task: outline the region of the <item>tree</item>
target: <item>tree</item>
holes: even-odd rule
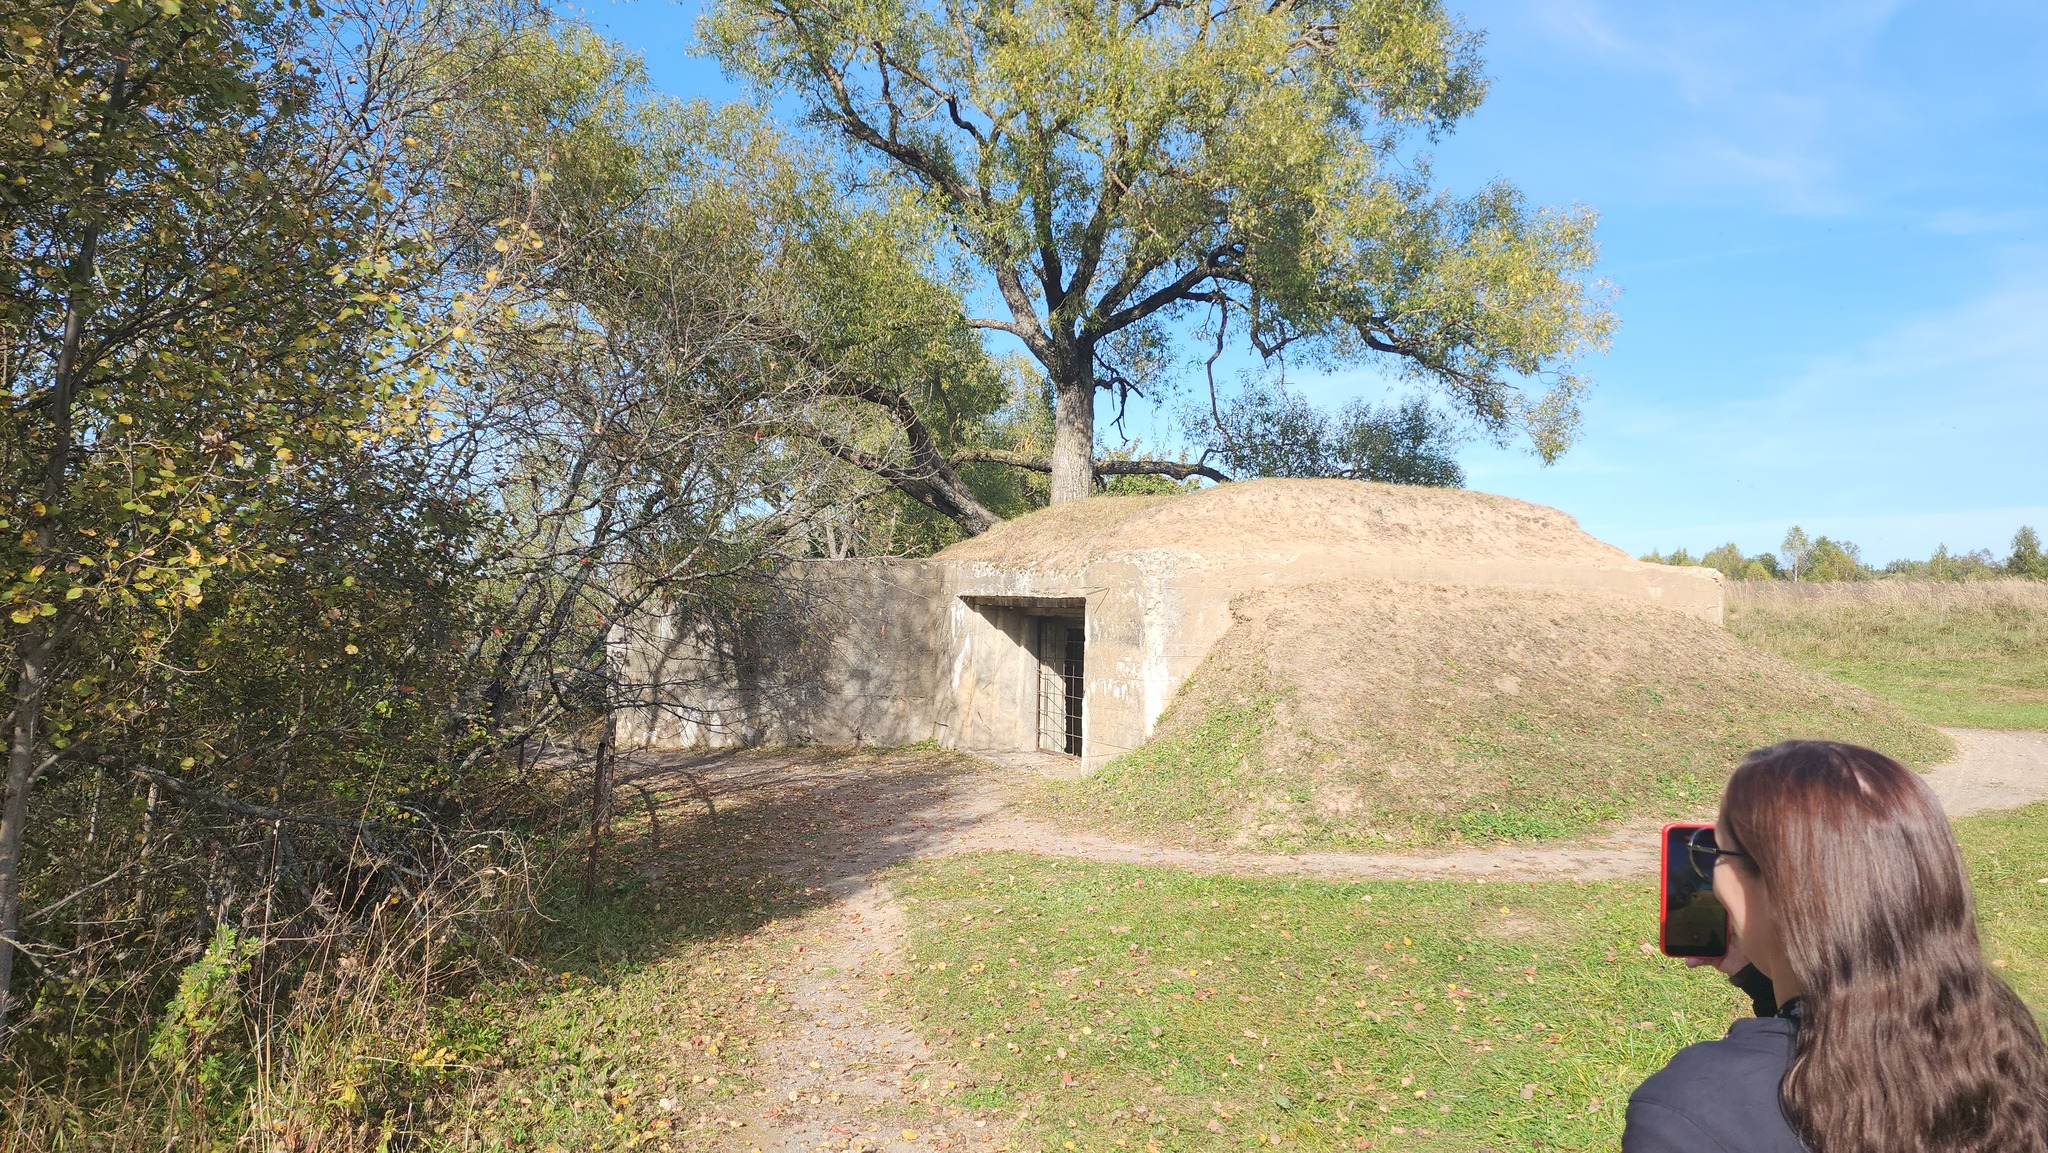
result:
[[[1871,574],[1861,561],[1860,550],[1853,542],[1835,542],[1824,535],[1813,540],[1805,559],[1807,574],[1806,579],[1824,582],[1852,581],[1865,579]]]
[[[1717,548],[1707,551],[1701,558],[1700,565],[1717,569],[1730,581],[1746,579],[1745,575],[1750,563],[1741,551],[1738,545],[1731,541]]]
[[[2016,533],[2011,544],[2011,551],[2002,566],[2008,575],[2039,580],[2048,579],[2048,557],[2044,557],[2038,536],[2032,526],[2022,526]]]
[[[368,436],[394,376],[372,374],[398,254],[380,247],[379,202],[353,164],[363,157],[313,148],[307,111],[314,79],[296,70],[290,47],[303,30],[301,9],[262,1],[105,6],[84,1],[34,7],[1,32],[0,235],[7,237],[0,286],[7,396],[0,461],[8,479],[1,583],[11,661],[10,742],[0,846],[0,1027],[6,1027],[19,918],[20,866],[32,786],[67,746],[92,734],[94,717],[52,714],[52,686],[85,673],[78,660],[98,632],[121,636],[135,647],[116,656],[123,669],[148,664],[216,582],[274,563],[269,527],[291,477]]]
[[[1793,581],[1801,580],[1806,573],[1812,544],[1802,527],[1794,524],[1786,534],[1778,551],[1785,571]]]
[[[703,24],[707,41],[728,69],[792,96],[868,170],[853,187],[905,188],[948,227],[959,266],[993,289],[999,308],[967,323],[1014,337],[1042,367],[1055,393],[1050,499],[1071,500],[1093,492],[1096,395],[1108,389],[1121,404],[1156,389],[1171,367],[1175,325],[1194,325],[1219,351],[1234,341],[1269,359],[1293,354],[1330,367],[1389,357],[1497,438],[1523,432],[1546,461],[1571,443],[1584,382],[1571,371],[1577,355],[1606,341],[1611,317],[1580,279],[1594,258],[1591,212],[1533,210],[1504,182],[1462,199],[1434,189],[1413,143],[1450,130],[1483,96],[1476,36],[1430,0],[1248,8],[1109,0],[1029,7],[965,0],[911,4],[848,0],[722,0]]]
[[[748,160],[764,146],[751,113],[682,105],[648,93],[641,64],[573,22],[529,28],[515,50],[473,72],[465,99],[448,101],[431,133],[440,155],[438,212],[452,249],[447,280],[459,303],[462,344],[457,356],[467,387],[447,421],[471,462],[466,479],[497,525],[485,572],[496,589],[485,607],[495,627],[475,640],[484,696],[504,742],[560,723],[604,722],[621,707],[650,704],[659,686],[638,681],[616,659],[618,636],[656,602],[713,614],[727,607],[750,573],[784,549],[822,483],[814,459],[795,460],[775,447],[791,417],[816,403],[823,354],[794,330],[775,232],[762,227],[780,171]]]
[[[26,985],[14,963],[57,926],[47,915],[77,898],[87,863],[106,870],[82,892],[179,905],[179,925],[233,916],[210,889],[257,858],[283,909],[311,901],[287,831],[361,829],[360,822],[298,806],[359,806],[391,781],[366,768],[384,760],[405,791],[424,788],[445,737],[450,636],[457,628],[469,516],[444,490],[431,452],[435,298],[409,221],[417,206],[394,190],[409,165],[407,123],[438,98],[426,62],[452,44],[493,36],[500,13],[440,4],[198,0],[129,6],[68,1],[24,7],[0,32],[0,369],[8,388],[1,418],[0,586],[10,689],[8,770],[0,823],[0,1030],[17,1020]],[[261,816],[271,833],[261,853],[220,830]],[[61,882],[67,889],[26,929],[22,902]],[[101,799],[147,791],[138,829],[134,807]],[[84,919],[74,955],[102,923]]]
[[[1229,471],[1239,476],[1331,477],[1444,487],[1460,487],[1465,477],[1453,454],[1460,439],[1456,426],[1419,398],[1409,397],[1397,405],[1377,406],[1354,400],[1334,415],[1281,388],[1264,391],[1248,391],[1225,409],[1215,409],[1189,422],[1190,434],[1210,436],[1216,442],[1211,448]]]

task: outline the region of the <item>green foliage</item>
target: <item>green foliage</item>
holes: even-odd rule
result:
[[[1813,545],[1801,526],[1795,524],[1787,532],[1779,548],[1779,555],[1783,562],[1783,567],[1791,579],[1798,580],[1804,578],[1808,570],[1808,559]]]
[[[1354,400],[1334,415],[1282,388],[1246,391],[1216,417],[1202,411],[1187,421],[1189,434],[1214,441],[1210,448],[1236,477],[1332,477],[1446,487],[1462,487],[1465,475],[1453,455],[1462,438],[1455,424],[1418,398],[1410,397],[1395,405],[1377,406]]]
[[[2007,575],[2038,580],[2048,580],[2048,557],[2044,557],[2038,535],[2031,526],[2021,526],[2012,540],[2010,553],[2004,563],[2004,570]]]
[[[1768,552],[1746,557],[1733,541],[1706,552],[1696,559],[1682,547],[1667,555],[1653,551],[1638,558],[1648,563],[1715,568],[1728,581],[1776,579],[1781,573],[1776,555]]]
[[[2008,576],[2048,580],[2048,561],[2043,561],[2038,537],[2025,525],[2015,535],[2010,555],[2002,565],[1987,549],[1953,555],[1943,544],[1926,560],[1896,559],[1875,571],[1862,560],[1860,549],[1853,542],[1837,542],[1823,536],[1813,540],[1797,525],[1787,533],[1778,556],[1768,552],[1746,557],[1733,541],[1711,550],[1695,560],[1684,547],[1667,554],[1653,551],[1639,558],[1645,562],[1713,567],[1730,580],[1792,579],[1825,583],[1873,579],[1877,577],[1940,581],[1979,581]]]
[[[1017,337],[1078,411],[1098,387],[1141,391],[1175,367],[1175,327],[1194,320],[1214,337],[1332,365],[1387,355],[1448,396],[1455,411],[1498,436],[1522,432],[1547,460],[1570,444],[1584,383],[1570,368],[1582,351],[1603,345],[1613,324],[1602,300],[1581,281],[1594,258],[1590,212],[1536,210],[1504,182],[1460,199],[1431,187],[1426,161],[1409,146],[1468,116],[1485,91],[1475,35],[1431,0],[1307,9],[1180,7],[1107,0],[1057,7],[941,6],[848,0],[724,0],[702,22],[703,38],[728,69],[793,99],[865,168],[849,193],[879,174],[951,229],[950,259],[1001,298],[1006,315],[976,323]],[[1083,454],[1093,447],[1092,419],[1060,427],[1061,445]],[[1539,396],[1522,391],[1527,379],[1546,382]]]
[[[1804,579],[1819,582],[1853,581],[1867,579],[1873,574],[1862,562],[1859,548],[1852,542],[1836,542],[1825,536],[1814,539],[1804,561]]]
[[[174,1082],[188,1082],[195,1094],[218,1114],[246,1089],[253,1070],[241,983],[261,944],[246,939],[232,926],[220,925],[200,957],[180,973],[177,990],[153,1033],[149,1057],[168,1066]]]
[[[1733,580],[1743,579],[1750,562],[1734,542],[1729,542],[1703,554],[1700,562],[1702,566],[1713,568],[1721,572],[1726,579]]]
[[[0,26],[0,116],[40,115],[35,138],[0,131],[0,356],[9,402],[0,408],[0,584],[13,711],[0,889],[29,957],[63,955],[63,965],[23,962],[10,975],[8,1058],[18,1120],[58,1114],[49,1132],[154,1134],[154,1145],[202,1146],[251,1122],[230,1104],[250,1078],[284,1076],[293,1054],[284,1016],[297,981],[352,947],[385,939],[362,922],[403,874],[405,955],[429,969],[475,943],[475,920],[419,934],[450,864],[497,869],[497,893],[515,892],[502,840],[478,846],[467,835],[481,812],[498,817],[499,764],[474,752],[463,716],[475,703],[463,642],[475,636],[477,508],[451,472],[439,269],[414,199],[394,192],[399,152],[419,144],[393,109],[425,108],[419,61],[393,44],[478,47],[441,7],[391,9],[171,0],[153,5],[43,4]],[[23,1146],[44,1147],[30,1119]],[[377,57],[374,75],[349,53]]]
[[[1994,579],[2005,574],[1987,549],[1961,554],[1950,554],[1945,545],[1940,545],[1926,561],[1896,560],[1887,564],[1883,571],[1885,575],[1920,580],[1955,581]]]

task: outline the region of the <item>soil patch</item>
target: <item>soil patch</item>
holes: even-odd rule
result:
[[[1234,561],[1249,555],[1292,557],[1311,552],[1399,559],[1427,557],[1567,564],[1633,565],[1632,557],[1586,534],[1572,517],[1557,510],[1501,496],[1469,491],[1351,481],[1263,479],[1217,486],[1182,496],[1104,496],[1064,503],[1008,521],[937,554],[940,559],[1072,567],[1120,554],[1158,549]]]

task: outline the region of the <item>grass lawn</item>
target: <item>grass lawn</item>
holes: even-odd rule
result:
[[[1311,1149],[1453,1150],[1613,1148],[1629,1090],[1685,1043],[1716,1036],[1747,1004],[1717,977],[1647,952],[1655,915],[1648,883],[1334,883],[1205,877],[1168,870],[1059,862],[1017,855],[984,855],[925,863],[906,869],[898,888],[913,913],[915,966],[895,995],[923,1016],[925,1031],[976,1072],[975,1103],[1024,1112],[1046,1149],[1221,1149],[1276,1142]],[[1962,822],[1992,956],[2032,1004],[2048,1007],[2048,883],[2048,805]]]
[[[1859,685],[1894,701],[1916,719],[1932,724],[1989,728],[2048,730],[2048,583],[2024,581],[1962,583],[1881,581],[1824,585],[1739,581],[1728,586],[1727,626],[1737,637],[1813,670]]]

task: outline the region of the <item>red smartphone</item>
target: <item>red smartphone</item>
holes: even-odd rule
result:
[[[1694,862],[1691,847],[1695,842],[1707,846],[1715,845],[1713,826],[1695,823],[1671,823],[1662,828],[1660,935],[1661,949],[1667,956],[1717,958],[1728,952],[1729,926],[1727,911],[1712,890],[1711,872],[1702,873]]]

